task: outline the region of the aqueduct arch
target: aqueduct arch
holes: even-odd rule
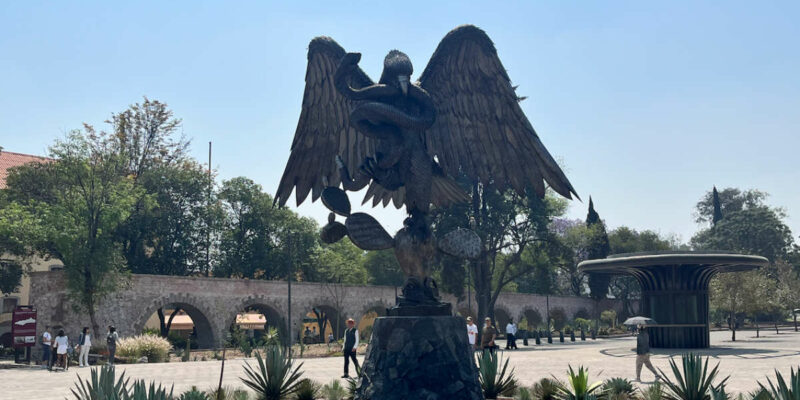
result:
[[[202,348],[212,348],[216,342],[218,333],[210,321],[207,316],[210,315],[210,310],[204,308],[202,301],[187,293],[180,294],[172,294],[154,299],[140,312],[133,325],[133,332],[141,332],[144,328],[149,318],[160,309],[172,306],[177,307],[186,312],[192,320],[195,326],[198,344]]]
[[[237,279],[146,275],[130,276],[128,283],[98,303],[96,313],[100,327],[115,325],[121,336],[140,334],[148,318],[161,307],[176,305],[184,309],[195,322],[200,347],[217,347],[228,332],[238,313],[253,309],[265,315],[268,325],[279,327],[279,332],[287,332],[287,320],[292,322],[292,333],[295,339],[304,322],[304,315],[314,307],[340,308],[340,331],[346,318],[352,318],[358,322],[371,311],[379,311],[394,304],[396,291],[392,286],[338,285],[333,291],[330,285],[304,282],[292,283],[291,315],[288,315],[288,290],[286,281],[272,281]],[[63,271],[31,272],[31,302],[39,311],[39,327],[63,325],[68,334],[77,334],[80,327],[89,325],[88,315],[77,312],[70,306]],[[581,308],[592,309],[595,304],[592,299],[561,296],[545,296],[516,293],[501,293],[496,302],[496,310],[517,320],[529,309],[536,309],[544,318],[548,305],[551,309],[560,308],[569,316]],[[443,294],[443,300],[452,303],[455,310],[467,309],[467,298],[460,302],[451,295]],[[621,312],[621,303],[611,300],[603,300],[601,309],[613,308]],[[271,325],[270,320],[278,321],[276,325]]]

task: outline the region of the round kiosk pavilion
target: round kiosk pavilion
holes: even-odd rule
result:
[[[635,277],[640,284],[642,295],[640,302],[641,314],[656,321],[657,325],[648,325],[651,346],[655,348],[706,348],[710,347],[709,328],[709,298],[708,289],[711,278],[717,273],[744,271],[754,269],[768,265],[768,261],[765,257],[717,252],[658,252],[619,254],[603,259],[584,261],[579,264],[580,271],[588,273],[625,274]]]

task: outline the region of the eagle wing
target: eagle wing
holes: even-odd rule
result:
[[[544,182],[564,197],[571,198],[572,194],[579,198],[573,187],[561,169],[542,143],[519,105],[519,99],[490,39],[483,30],[471,25],[465,25],[450,31],[440,43],[419,79],[419,85],[428,91],[433,98],[437,112],[436,122],[425,134],[425,143],[431,156],[435,156],[446,174],[457,177],[462,173],[484,184],[492,184],[499,189],[512,188],[522,194],[529,186],[541,197],[545,191]]]
[[[334,84],[334,75],[341,59],[345,56],[345,50],[330,37],[317,37],[310,42],[308,50],[308,61],[302,107],[289,158],[275,196],[275,203],[284,206],[288,200],[293,190],[295,190],[297,205],[301,204],[311,191],[313,201],[317,200],[325,186],[338,186],[341,182],[341,177],[335,162],[335,156],[340,155],[349,171],[356,171],[365,157],[374,153],[374,141],[366,136],[358,133],[349,123],[350,112],[356,104],[339,93]],[[350,86],[357,89],[372,85],[373,81],[359,68],[350,77]]]

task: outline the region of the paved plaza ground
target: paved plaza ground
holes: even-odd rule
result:
[[[520,350],[505,352],[522,384],[529,385],[543,377],[555,376],[562,379],[569,364],[589,366],[591,380],[598,380],[614,377],[635,378],[634,357],[635,338],[630,337],[571,343],[557,344],[524,347],[519,340]],[[713,357],[711,363],[719,362],[722,375],[731,375],[728,387],[730,392],[747,392],[757,387],[757,380],[764,380],[766,375],[773,375],[775,369],[788,373],[789,368],[800,366],[800,334],[787,330],[779,335],[769,331],[762,331],[762,337],[756,340],[754,332],[739,332],[737,342],[730,342],[730,332],[712,332],[713,348],[699,353]],[[88,377],[90,369],[73,367],[67,372],[54,373],[37,369],[0,369],[0,399],[50,400],[68,398],[77,376]],[[163,384],[174,385],[176,393],[194,386],[205,389],[215,386],[219,379],[220,361],[201,362],[121,365],[117,368],[133,379],[154,380]],[[338,358],[302,359],[304,375],[318,382],[325,383],[342,375],[342,360]],[[226,361],[224,384],[243,388],[239,379],[243,374],[243,358]],[[655,366],[666,371],[671,353],[657,350],[652,358]],[[653,381],[649,371],[644,371],[642,380]]]

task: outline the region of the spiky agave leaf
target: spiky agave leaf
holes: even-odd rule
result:
[[[265,358],[262,358],[260,352],[256,352],[257,369],[252,367],[247,361],[245,364],[245,370],[246,378],[241,378],[244,384],[252,389],[262,398],[266,400],[281,400],[287,397],[295,391],[303,372],[299,371],[303,364],[301,363],[295,367],[294,362],[291,356],[285,353],[283,349],[277,346],[270,346],[265,349]]]
[[[568,372],[568,385],[560,384],[558,398],[564,400],[593,400],[597,398],[597,392],[602,386],[602,382],[598,381],[590,384],[589,381],[588,368],[580,366],[576,374],[576,372],[570,364]]]
[[[503,361],[501,356],[496,352],[485,350],[481,354],[476,356],[478,365],[479,379],[485,398],[495,398],[499,395],[508,395],[513,394],[518,385],[513,368],[509,371],[508,366],[509,359]]]
[[[71,391],[77,400],[123,400],[127,398],[128,390],[128,379],[125,378],[124,372],[120,375],[119,379],[115,379],[115,367],[106,365],[99,368],[93,368],[90,374],[90,378],[84,381],[79,378],[75,386]]]
[[[700,355],[689,353],[681,356],[681,366],[680,368],[673,358],[670,359],[670,366],[674,377],[674,381],[667,376],[663,371],[659,371],[664,378],[664,384],[667,389],[664,394],[664,398],[671,400],[705,400],[709,398],[715,380],[718,374],[719,362],[710,371],[708,368],[708,357],[704,362]],[[724,385],[730,377],[725,377],[717,386]]]
[[[788,384],[779,371],[775,370],[776,377],[776,381],[774,384],[769,377],[767,379],[768,387],[758,382],[762,392],[770,396],[771,400],[800,400],[800,366],[796,372],[794,368],[790,368],[790,375]]]

